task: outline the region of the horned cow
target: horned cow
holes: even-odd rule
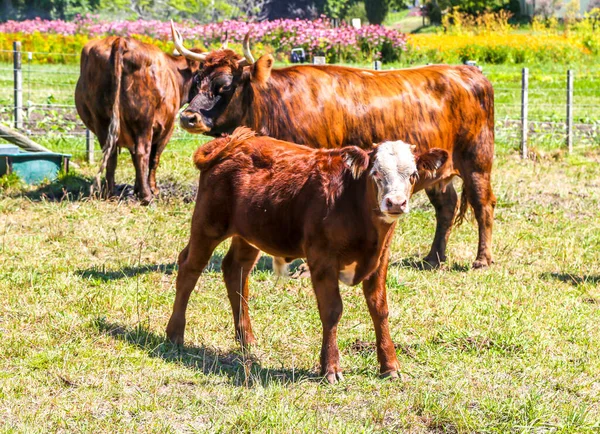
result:
[[[445,149],[450,156],[441,173],[442,182],[432,185],[418,181],[414,191],[424,189],[435,209],[437,224],[434,241],[425,261],[433,267],[446,260],[446,245],[454,221],[460,221],[471,204],[479,227],[479,241],[474,268],[486,267],[492,263],[491,242],[495,199],[490,182],[494,150],[494,96],[491,84],[476,67],[437,65],[398,70],[376,71],[337,66],[300,65],[277,69],[273,67],[274,58],[267,54],[254,61],[246,36],[243,57],[230,50],[197,54],[184,49],[181,37],[173,26],[173,38],[176,47],[186,56],[203,63],[194,84],[197,94],[180,117],[181,126],[189,132],[217,136],[223,133],[231,133],[237,126],[246,126],[265,135],[313,147],[336,148],[347,145],[368,149],[375,143],[393,140],[401,140],[416,145],[418,153],[433,148]],[[456,174],[464,180],[460,211],[456,192],[451,181]]]

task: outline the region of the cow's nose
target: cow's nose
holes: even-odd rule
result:
[[[386,211],[391,214],[398,214],[402,213],[407,212],[408,206],[407,200],[394,197],[387,197],[385,200]]]
[[[180,122],[183,128],[193,128],[197,126],[201,123],[200,115],[197,113],[189,111],[184,111],[180,116]]]

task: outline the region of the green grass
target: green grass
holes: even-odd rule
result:
[[[63,175],[59,183],[26,189],[12,178],[0,185],[0,432],[388,432],[593,432],[600,429],[600,192],[600,154],[592,152],[524,162],[516,157],[511,141],[499,141],[493,183],[498,200],[494,238],[495,263],[489,270],[471,271],[477,239],[475,226],[467,223],[454,230],[449,245],[449,263],[440,271],[419,271],[409,264],[427,253],[434,231],[433,210],[422,193],[413,198],[414,210],[401,221],[395,235],[388,284],[391,330],[405,378],[399,382],[379,380],[372,325],[359,287],[342,287],[344,313],[338,334],[346,382],[331,387],[317,378],[321,328],[313,292],[307,280],[276,281],[266,257],[252,274],[250,308],[258,344],[249,355],[241,352],[233,339],[233,324],[219,265],[227,246],[220,246],[190,301],[185,348],[174,348],[163,339],[174,296],[177,254],[187,241],[193,205],[190,200],[198,175],[191,162],[192,151],[205,140],[185,134],[183,140],[169,144],[157,176],[165,194],[150,208],[133,201],[106,201],[87,198],[89,182],[95,170],[76,156],[82,172]],[[133,183],[133,171],[128,154],[121,154],[116,181]],[[64,141],[56,147],[73,148],[81,144]],[[60,201],[64,189],[72,193]]]

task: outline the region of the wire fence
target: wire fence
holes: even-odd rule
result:
[[[534,148],[574,150],[600,146],[600,86],[587,86],[587,81],[579,83],[575,72],[553,73],[544,72],[542,77],[551,84],[538,79],[529,83],[529,70],[525,67],[518,75],[513,73],[508,85],[505,79],[495,87],[495,112],[497,141],[501,141],[515,148],[519,148],[524,158]],[[0,122],[8,124],[33,138],[65,139],[81,139],[84,144],[82,150],[80,140],[73,140],[73,154],[85,151],[90,158],[99,152],[99,146],[94,147],[92,138],[79,118],[74,103],[74,93],[79,71],[64,65],[33,65],[32,60],[34,53],[21,52],[19,44],[15,43],[13,67],[0,66],[0,89],[12,90],[12,98],[9,92],[0,92]],[[190,136],[178,129],[172,137],[171,142],[190,140]],[[80,56],[72,53],[42,53],[69,56]],[[376,62],[375,69],[381,69],[381,62]],[[592,78],[600,82],[600,76]],[[516,79],[520,74],[520,84]]]

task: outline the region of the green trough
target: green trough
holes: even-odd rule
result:
[[[20,151],[17,146],[0,144],[0,176],[14,172],[25,182],[29,184],[39,184],[45,180],[50,181],[56,180],[62,168],[67,173],[69,168],[70,154],[64,154],[49,152],[36,152],[36,153]]]

